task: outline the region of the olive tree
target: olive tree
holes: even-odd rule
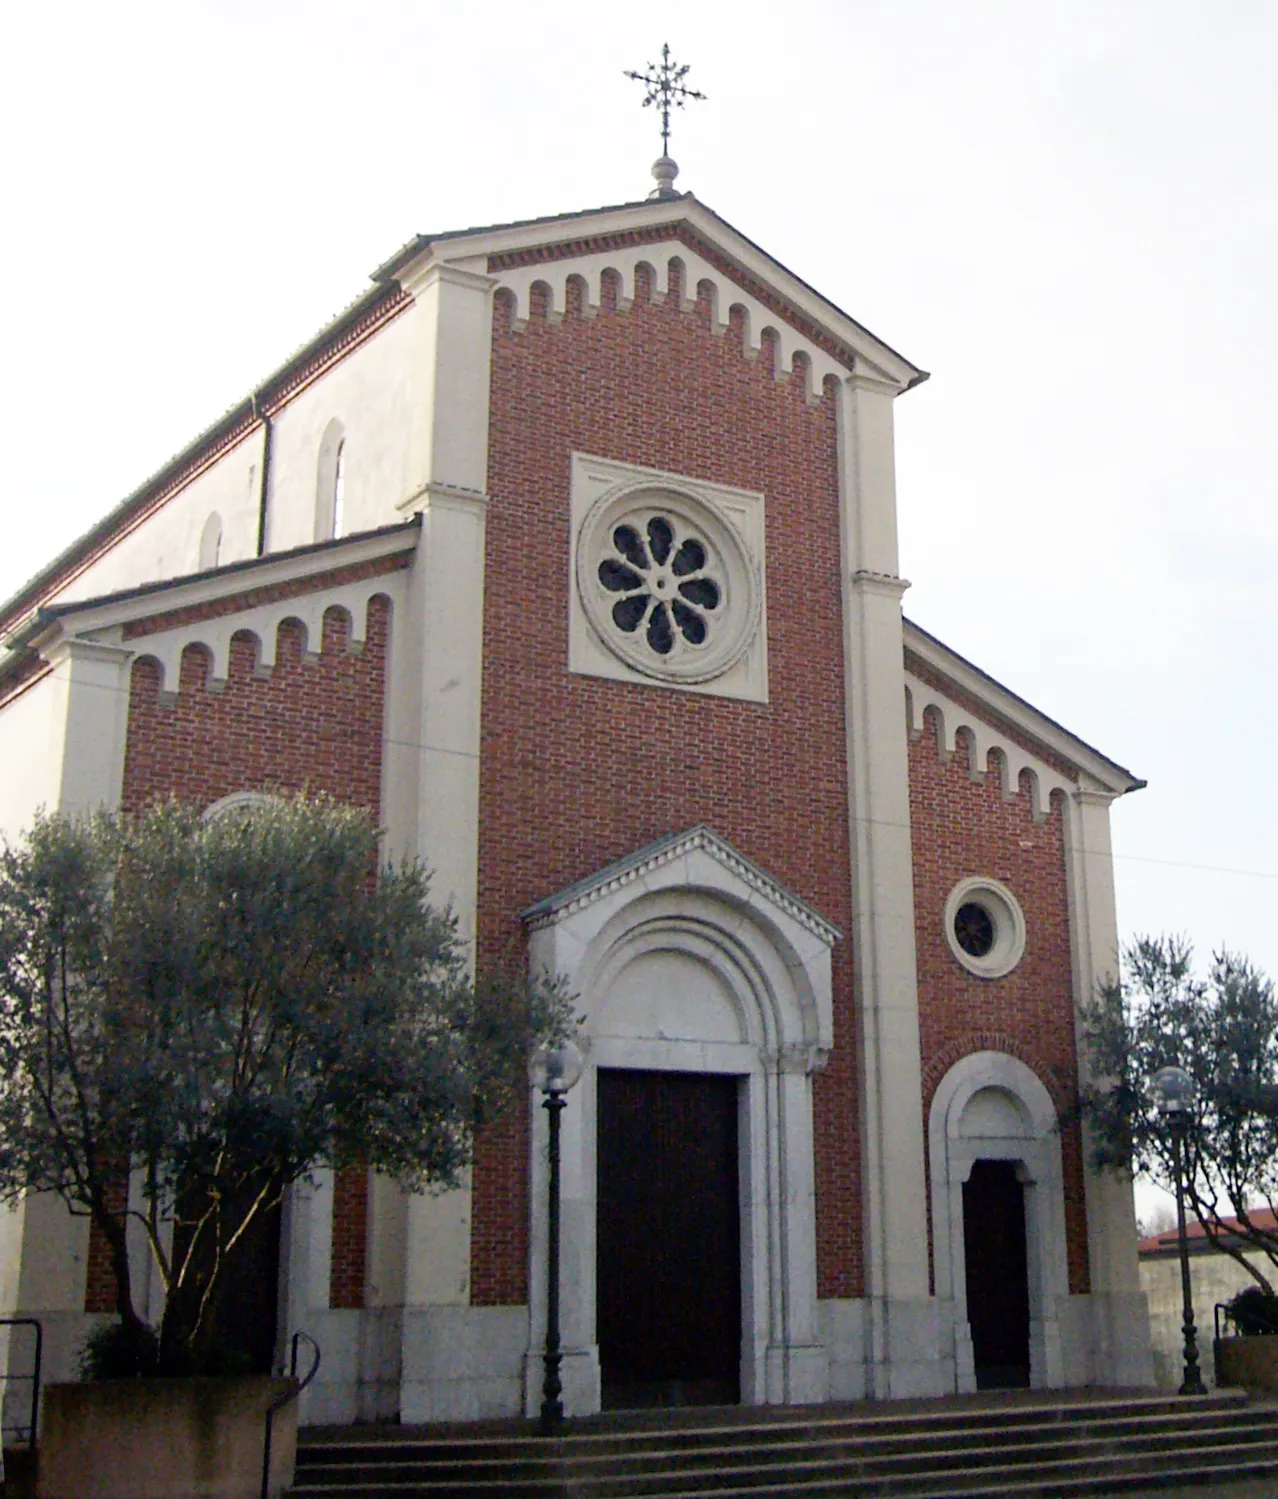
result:
[[[1272,1212],[1278,1203],[1278,999],[1272,982],[1246,958],[1223,950],[1214,955],[1205,975],[1195,972],[1191,944],[1179,937],[1136,939],[1122,952],[1121,981],[1102,987],[1081,1018],[1091,1082],[1081,1098],[1099,1165],[1131,1170],[1171,1192],[1174,1184],[1175,1141],[1150,1095],[1150,1080],[1161,1067],[1175,1065],[1189,1072],[1196,1095],[1184,1138],[1186,1199],[1213,1245],[1239,1261],[1262,1287],[1270,1288],[1263,1262],[1278,1270],[1278,1232]],[[1260,1250],[1265,1260],[1244,1257],[1248,1250]]]
[[[246,1233],[280,1203],[285,1188],[322,1166],[367,1165],[414,1189],[454,1185],[470,1159],[475,1131],[521,1083],[530,1046],[570,1025],[570,1007],[558,985],[500,971],[471,978],[452,915],[430,904],[427,872],[417,863],[380,863],[377,830],[365,813],[330,802],[297,797],[210,819],[174,801],[134,815],[44,816],[0,854],[0,1198],[49,1191],[95,1223],[110,1253],[122,1329],[149,1341],[135,1302],[126,1240],[131,1222],[143,1233],[167,1296],[157,1346],[159,1366],[174,1371],[209,1367],[217,1299]]]

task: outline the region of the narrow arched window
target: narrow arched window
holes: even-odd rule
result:
[[[345,440],[338,445],[335,457],[333,483],[332,509],[333,517],[332,534],[334,538],[339,538],[344,534]]]
[[[222,521],[218,512],[214,511],[208,517],[201,533],[198,555],[198,570],[203,571],[214,569],[219,565],[222,536]]]
[[[328,423],[321,439],[317,460],[316,483],[315,541],[327,541],[341,535],[344,527],[345,472],[346,463],[344,426],[339,419],[335,418]]]

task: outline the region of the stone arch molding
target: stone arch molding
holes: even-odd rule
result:
[[[1069,1294],[1064,1215],[1064,1184],[1057,1112],[1046,1086],[1024,1062],[998,1051],[980,1051],[962,1058],[947,1071],[934,1093],[929,1116],[929,1149],[935,1289],[944,1320],[953,1331],[954,1389],[963,1392],[976,1390],[973,1350],[967,1311],[962,1188],[978,1159],[1012,1161],[1024,1186],[1030,1315],[1030,1379],[1034,1388],[1058,1388],[1065,1382],[1060,1321]]]
[[[792,1403],[826,1398],[829,1370],[817,1323],[812,1104],[812,1073],[823,1066],[832,1043],[831,949],[839,934],[824,918],[707,828],[699,827],[649,846],[528,910],[531,964],[565,975],[578,1000],[587,1068],[563,1115],[562,1214],[564,1379],[566,1407],[579,1415],[599,1409],[601,1390],[596,1328],[596,1099],[599,1067],[713,1073],[740,1078],[739,1104],[742,1284],[742,1403]],[[532,1108],[531,1334],[526,1371],[526,1408],[534,1414],[540,1402],[546,1265],[544,1110]]]

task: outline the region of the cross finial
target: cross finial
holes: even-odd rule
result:
[[[686,86],[683,81],[689,71],[689,65],[677,65],[672,62],[668,44],[663,44],[660,66],[650,63],[646,72],[627,70],[624,75],[645,85],[644,107],[657,106],[661,111],[662,156],[653,169],[659,185],[651,196],[676,197],[672,184],[678,169],[669,157],[670,114],[672,108],[684,108],[688,99],[705,100],[705,95]]]

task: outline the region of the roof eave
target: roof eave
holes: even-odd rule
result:
[[[905,646],[956,686],[987,704],[992,710],[1117,796],[1145,788],[1148,783],[1086,742],[908,618],[905,624]]]

